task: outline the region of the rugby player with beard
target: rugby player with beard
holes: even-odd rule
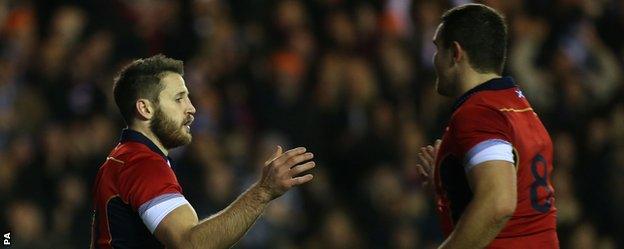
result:
[[[314,167],[313,154],[300,147],[282,153],[282,148],[277,146],[275,154],[266,161],[259,179],[232,203],[220,212],[200,221],[194,209],[186,199],[171,166],[171,159],[167,156],[170,149],[189,144],[192,139],[190,126],[193,121],[196,110],[192,104],[183,77],[183,62],[159,55],[134,61],[122,69],[115,81],[113,89],[115,101],[128,127],[122,131],[121,139],[100,168],[94,184],[94,215],[91,248],[227,248],[238,242],[271,201],[295,186],[311,181],[313,176],[309,174],[301,175]]]

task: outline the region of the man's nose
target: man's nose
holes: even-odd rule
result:
[[[196,109],[192,103],[190,99],[189,98],[189,102],[188,102],[190,107],[188,111],[190,114],[195,114],[196,110]]]

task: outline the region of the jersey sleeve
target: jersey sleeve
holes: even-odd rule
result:
[[[463,163],[466,173],[475,166],[483,162],[494,160],[502,160],[514,163],[513,150],[513,135],[511,127],[507,119],[497,110],[484,106],[479,105],[466,107],[454,115],[451,125],[453,126],[453,135],[458,151],[463,157]]]
[[[134,211],[138,212],[148,229],[153,233],[160,222],[168,214],[176,208],[189,202],[184,197],[180,186],[174,173],[171,169],[168,164],[159,158],[153,158],[150,157],[140,160],[138,164],[134,165],[127,169],[120,175],[119,184],[119,191],[121,198],[129,204]]]

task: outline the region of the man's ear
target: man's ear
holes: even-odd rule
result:
[[[452,57],[453,62],[458,64],[461,60],[465,59],[464,57],[466,56],[465,51],[462,47],[457,41],[453,41],[451,45],[451,49]]]
[[[138,99],[135,103],[135,107],[138,114],[138,117],[142,120],[150,120],[153,116],[155,111],[155,107],[153,103],[150,101],[146,99]]]

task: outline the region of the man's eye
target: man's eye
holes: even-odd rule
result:
[[[181,102],[182,98],[177,98],[176,100],[177,102]]]

